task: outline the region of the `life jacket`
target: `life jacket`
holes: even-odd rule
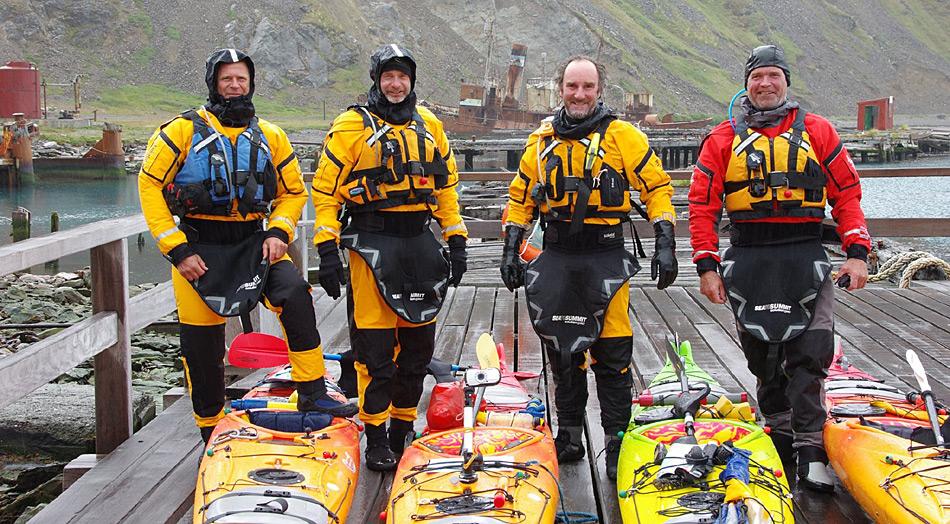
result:
[[[414,112],[411,123],[404,129],[395,129],[388,123],[373,114],[365,106],[352,106],[348,108],[361,114],[364,125],[364,137],[354,166],[341,187],[349,212],[362,213],[404,205],[421,203],[435,204],[433,191],[447,186],[449,174],[445,158],[436,145],[435,137],[426,130],[425,123],[419,112]]]
[[[749,129],[742,121],[736,130],[732,151],[725,175],[725,208],[732,220],[751,220],[772,217],[824,217],[827,196],[825,175],[810,142],[804,123],[806,111],[799,109],[790,129],[774,138],[770,138]]]
[[[554,135],[545,136],[538,146],[537,158],[539,182],[532,191],[532,197],[539,206],[545,221],[572,221],[572,231],[579,229],[585,218],[616,218],[627,222],[631,210],[630,185],[623,166],[615,167],[604,161],[605,151],[602,146],[603,139],[613,118],[605,118],[593,134],[574,142],[562,142]]]
[[[231,214],[232,201],[236,199],[241,216],[256,212],[267,212],[271,201],[276,196],[277,176],[268,143],[258,124],[258,119],[253,117],[248,126],[237,138],[236,144],[213,128],[195,111],[191,109],[180,116],[191,121],[194,129],[191,146],[183,165],[176,175],[173,184],[178,187],[176,194],[199,194],[201,198],[192,198],[186,206],[187,213],[195,213],[227,216]]]

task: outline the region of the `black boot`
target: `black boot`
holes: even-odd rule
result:
[[[793,446],[794,439],[792,435],[778,432],[772,432],[771,438],[781,461],[784,469],[786,473],[794,470],[796,466],[796,458],[797,452]]]
[[[828,493],[834,493],[834,481],[827,471],[827,466],[828,458],[823,448],[812,446],[806,446],[798,449],[798,477],[799,485],[803,486],[813,491]]]
[[[605,450],[606,472],[608,479],[616,481],[617,477],[618,465],[622,441],[622,439],[615,435],[605,436]]]
[[[404,449],[415,439],[414,423],[410,421],[406,421],[398,419],[390,419],[388,434],[389,440],[389,445],[392,452],[397,456],[402,456]]]
[[[390,448],[385,425],[375,425],[367,423],[365,426],[365,433],[367,441],[365,452],[366,465],[370,470],[382,472],[395,470],[397,463],[396,457]]]
[[[304,382],[298,382],[297,387],[298,398],[297,401],[297,409],[302,412],[313,411],[327,413],[336,417],[350,417],[355,416],[358,412],[357,406],[348,402],[342,402],[328,395],[326,388],[325,379],[321,377],[315,380]]]
[[[580,426],[560,426],[555,441],[558,463],[567,463],[581,460],[585,455],[585,450],[582,435],[583,428]]]

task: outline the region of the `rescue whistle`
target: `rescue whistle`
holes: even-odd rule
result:
[[[589,145],[587,149],[584,167],[585,171],[590,171],[593,167],[594,159],[598,156],[600,136],[600,133],[595,133],[592,137]]]

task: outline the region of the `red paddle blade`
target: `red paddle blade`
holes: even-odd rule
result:
[[[231,365],[239,367],[253,369],[275,367],[289,363],[288,347],[285,341],[278,337],[261,333],[252,332],[238,335],[232,342],[228,352],[228,360]]]

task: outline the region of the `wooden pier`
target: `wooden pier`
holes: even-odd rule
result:
[[[0,248],[0,273],[19,271],[77,252],[92,251],[94,314],[71,328],[0,360],[0,379],[8,393],[0,404],[11,403],[93,356],[96,360],[97,451],[104,456],[59,497],[36,516],[32,522],[189,522],[201,446],[186,397],[174,403],[142,430],[131,434],[130,335],[175,309],[169,282],[133,298],[128,297],[127,238],[146,230],[140,215],[95,223]],[[843,338],[845,351],[854,363],[887,382],[907,390],[917,388],[909,368],[901,359],[905,349],[916,348],[928,371],[936,397],[950,400],[950,283],[915,281],[910,289],[897,289],[891,284],[876,284],[853,293],[837,291],[836,330]],[[697,361],[728,389],[753,391],[755,384],[738,347],[731,311],[726,306],[711,304],[698,293],[698,282],[684,238],[679,245],[680,276],[672,287],[657,291],[646,269],[633,278],[630,315],[634,324],[635,389],[641,390],[659,369],[667,334],[674,332],[692,342]],[[436,357],[448,362],[473,363],[475,339],[488,331],[509,350],[508,361],[515,362],[513,351],[517,339],[519,370],[541,371],[540,343],[531,328],[522,293],[515,294],[502,287],[497,267],[502,249],[498,241],[471,242],[470,268],[459,288],[452,289],[439,316]],[[560,468],[566,510],[594,514],[602,523],[620,523],[614,484],[606,479],[601,451],[604,446],[596,394],[590,396],[586,426],[587,459]],[[868,521],[861,510],[840,485],[834,497],[795,491],[798,521],[827,524]],[[313,293],[320,331],[327,352],[341,352],[348,348],[345,301],[329,299],[318,287]],[[375,522],[388,497],[393,476],[363,470],[349,522]],[[869,223],[872,236],[950,236],[950,219],[892,219]],[[498,220],[469,223],[473,237],[492,238],[501,230]],[[546,399],[554,398],[541,378],[528,384],[530,391]],[[649,225],[639,219],[634,226],[650,239]],[[420,415],[428,405],[427,392],[420,403]],[[232,393],[238,396],[247,383],[235,385]],[[946,170],[931,170],[930,176],[946,176]],[[688,235],[686,227],[679,227],[678,236]]]
[[[190,522],[195,473],[200,454],[200,440],[190,415],[190,402],[186,396],[132,438],[120,446],[35,518],[34,522],[140,522],[147,514],[150,522]],[[911,371],[901,358],[908,347],[917,350],[929,372],[936,397],[950,399],[950,286],[944,282],[915,282],[911,289],[897,289],[890,285],[875,285],[854,293],[836,292],[836,331],[842,336],[846,353],[855,364],[906,391],[916,387]],[[673,287],[659,291],[643,272],[635,277],[631,292],[631,317],[634,323],[635,389],[640,392],[661,367],[666,336],[672,332],[692,342],[696,360],[729,390],[754,391],[755,379],[747,369],[738,344],[731,311],[724,305],[712,305],[698,291],[694,268],[680,250],[681,276]],[[531,327],[522,292],[518,296],[502,287],[496,266],[497,241],[472,246],[473,268],[459,288],[450,290],[438,322],[436,357],[449,363],[474,364],[474,345],[479,335],[488,332],[505,345],[509,362],[515,362],[513,351],[517,330],[518,370],[541,372],[540,342]],[[586,423],[587,458],[579,463],[561,465],[561,483],[567,510],[593,514],[603,523],[620,523],[615,484],[606,478],[602,452],[604,445],[592,372],[589,376],[590,397]],[[796,516],[799,522],[841,523],[869,521],[851,497],[840,485],[834,497],[795,490]],[[349,523],[375,522],[387,501],[394,475],[372,472],[363,467]],[[345,300],[332,300],[318,287],[313,294],[325,350],[335,354],[348,349]],[[538,379],[527,384],[530,393],[553,400],[553,381]],[[419,408],[421,417],[427,407],[433,379],[429,376]],[[261,372],[230,388],[232,395],[239,396]],[[422,429],[424,419],[418,419],[416,429]]]

